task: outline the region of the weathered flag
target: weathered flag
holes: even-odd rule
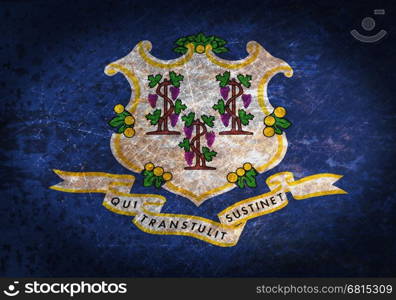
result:
[[[395,275],[393,229],[396,173],[393,167],[395,116],[392,88],[395,80],[394,38],[387,21],[389,8],[355,6],[351,2],[342,6],[326,3],[300,5],[291,0],[279,5],[277,1],[213,3],[208,7],[198,1],[152,3],[103,1],[96,3],[80,0],[71,2],[30,1],[0,2],[2,42],[0,46],[1,68],[1,171],[2,177],[0,274],[8,276],[358,276]]]

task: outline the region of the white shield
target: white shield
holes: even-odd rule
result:
[[[132,89],[131,97],[126,108],[135,118],[134,128],[136,133],[131,139],[115,132],[111,139],[111,150],[118,162],[133,172],[142,172],[146,163],[150,162],[173,174],[172,180],[165,183],[162,187],[171,192],[188,198],[198,206],[208,199],[238,187],[227,180],[227,175],[249,161],[260,174],[280,164],[286,152],[287,144],[285,133],[268,137],[263,135],[264,124],[263,119],[274,111],[267,97],[267,86],[270,79],[280,71],[290,78],[293,72],[290,66],[282,60],[274,57],[256,42],[252,41],[247,44],[248,58],[236,61],[230,61],[219,58],[211,51],[211,47],[207,45],[203,53],[195,53],[193,47],[189,46],[189,51],[179,59],[165,61],[155,58],[149,53],[152,44],[148,41],[142,41],[126,56],[108,65],[105,69],[106,75],[113,75],[120,72],[128,79]],[[215,133],[215,140],[211,148],[218,153],[204,168],[193,168],[186,163],[185,152],[179,145],[185,136],[183,122],[179,119],[177,124],[173,127],[166,121],[169,134],[147,134],[157,130],[157,126],[152,126],[145,116],[153,112],[153,108],[147,100],[149,94],[156,90],[149,87],[147,79],[149,75],[161,74],[164,79],[168,78],[171,71],[184,76],[178,96],[187,107],[183,114],[194,112],[197,118],[204,115],[215,116],[214,127],[209,129]],[[231,119],[227,128],[213,107],[221,97],[216,76],[230,71],[230,78],[236,78],[240,74],[252,75],[250,88],[243,87],[243,94],[250,94],[252,100],[246,110],[255,117],[237,134],[221,134],[231,130],[233,125],[238,132],[238,124]],[[234,113],[244,104],[239,101],[234,108]],[[164,105],[159,99],[157,104],[160,109]],[[205,138],[199,142],[205,145]],[[196,157],[193,166],[200,159]]]

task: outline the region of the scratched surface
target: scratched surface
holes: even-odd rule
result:
[[[376,16],[377,29],[386,28],[391,34],[378,44],[360,44],[348,32],[354,28],[359,29],[361,18],[372,15],[373,8],[383,8],[394,13],[396,6],[373,7],[367,2],[304,4],[298,1],[231,2],[206,6],[204,2],[164,3],[146,7],[144,3],[102,1],[90,6],[89,1],[59,1],[55,4],[45,1],[0,2],[1,32],[0,57],[1,129],[1,202],[0,276],[395,276],[395,188],[396,172],[394,168],[395,146],[395,33],[394,15]],[[112,107],[118,103],[126,103],[130,94],[129,85],[122,75],[107,77],[102,71],[107,64],[128,53],[138,41],[147,39],[153,43],[153,54],[164,59],[174,58],[173,41],[179,36],[201,32],[226,38],[231,51],[222,57],[229,59],[239,59],[245,56],[245,43],[255,39],[275,56],[287,61],[295,71],[290,80],[278,74],[268,86],[271,104],[286,106],[294,126],[288,130],[289,149],[283,162],[268,173],[260,175],[259,182],[275,172],[292,171],[297,178],[323,172],[344,174],[338,185],[348,191],[348,195],[327,196],[299,201],[294,200],[283,210],[248,222],[238,244],[230,248],[221,248],[187,237],[149,235],[131,225],[131,218],[111,213],[101,206],[103,194],[68,194],[47,189],[60,180],[51,170],[55,168],[70,171],[100,171],[118,174],[129,174],[112,156],[109,142],[112,131],[106,123],[113,116]],[[217,213],[234,202],[267,191],[262,183],[258,189],[235,190],[208,201],[198,208],[185,198],[161,191],[169,199],[163,212],[190,214],[216,219]],[[142,179],[139,175],[134,192],[157,192],[141,187]]]

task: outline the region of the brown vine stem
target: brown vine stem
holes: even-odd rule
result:
[[[231,96],[227,101],[225,106],[225,110],[230,114],[232,119],[231,122],[232,126],[230,131],[223,131],[218,134],[221,135],[251,135],[254,133],[242,130],[242,126],[240,118],[237,116],[236,111],[236,99],[242,95],[244,91],[242,85],[235,80],[235,78],[231,79],[228,84],[231,85]],[[236,88],[238,88],[238,93],[236,93]],[[230,104],[232,105],[231,110],[230,108]],[[237,124],[237,129],[236,127]]]
[[[174,105],[172,100],[168,97],[168,86],[172,84],[170,80],[164,79],[164,81],[159,84],[156,89],[156,94],[163,98],[164,102],[163,103],[163,108],[164,114],[160,118],[158,124],[157,130],[156,131],[148,132],[145,134],[152,135],[178,135],[181,133],[177,131],[170,131],[168,128],[168,120],[169,116],[173,113],[174,109]],[[163,88],[163,92],[162,93],[161,88]],[[169,104],[169,109],[168,107]]]
[[[195,136],[192,139],[190,145],[191,149],[195,154],[195,166],[190,167],[186,167],[183,169],[188,170],[214,170],[217,168],[206,166],[206,161],[204,155],[201,153],[200,148],[201,150],[200,141],[201,137],[206,135],[205,134],[207,133],[207,129],[204,123],[197,119],[191,124],[195,126],[196,132]],[[200,129],[202,127],[203,131],[201,133]]]

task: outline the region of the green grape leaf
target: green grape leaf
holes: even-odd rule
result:
[[[239,188],[244,188],[245,186],[245,182],[244,184],[245,178],[243,177],[238,177],[237,183],[236,183]]]
[[[242,109],[241,109],[239,110],[238,111],[238,115],[240,119],[242,124],[245,125],[245,126],[249,124],[249,120],[252,120],[254,117],[255,116],[249,113],[246,113],[246,111]]]
[[[250,81],[252,78],[252,76],[250,75],[245,75],[245,76],[241,74],[238,74],[237,77],[241,84],[247,88],[249,88],[251,86]]]
[[[153,75],[149,75],[148,77],[149,83],[149,87],[152,88],[156,86],[160,81],[162,79],[162,75],[160,74],[158,74],[154,76]]]
[[[202,147],[202,152],[204,156],[205,160],[209,162],[212,161],[213,157],[215,157],[217,154],[217,152],[211,150],[207,147]]]
[[[174,106],[174,110],[175,114],[179,114],[187,108],[187,106],[185,104],[184,105],[180,99],[177,99],[175,102]]]
[[[185,54],[188,50],[187,48],[183,46],[178,46],[180,47],[176,47],[172,50],[175,51],[177,53]]]
[[[108,122],[108,123],[110,126],[115,128],[116,127],[121,126],[124,122],[125,117],[123,116],[118,115]]]
[[[184,149],[185,152],[189,152],[190,150],[190,143],[189,139],[185,138],[182,140],[184,141],[178,144],[179,147]]]
[[[177,39],[175,43],[176,43],[176,45],[180,46],[184,46],[185,43],[187,39],[184,37]]]
[[[245,176],[255,176],[259,173],[253,168],[248,171],[246,171]]]
[[[209,36],[211,37],[208,37],[205,43],[205,45],[209,44],[213,44],[212,43],[214,40],[214,36]]]
[[[201,118],[206,125],[210,127],[214,127],[214,122],[213,122],[215,118],[214,116],[210,116],[202,115]]]
[[[197,35],[193,35],[182,37],[176,40],[175,43],[176,47],[172,50],[178,53],[185,54],[188,50],[186,46],[187,46],[187,44],[191,43],[196,47],[199,45],[203,45],[205,46],[209,44],[212,46],[213,52],[217,53],[221,53],[229,51],[225,46],[227,43],[225,40],[218,37],[212,36],[206,36],[206,35],[202,33],[198,33]]]
[[[125,110],[121,113],[117,115],[120,116],[121,116],[125,118],[127,116],[131,116],[131,113],[126,110]]]
[[[221,115],[225,113],[225,103],[223,99],[219,99],[217,103],[218,104],[213,105],[213,109],[218,111]]]
[[[146,176],[150,176],[148,175],[153,174],[153,171],[144,170],[141,172],[144,177]]]
[[[247,186],[253,188],[257,187],[257,185],[255,177],[249,177],[251,178],[246,177],[246,182]]]
[[[161,117],[161,109],[157,109],[152,113],[148,114],[144,117],[148,120],[149,120],[151,125],[157,125]]]
[[[154,185],[156,188],[160,188],[162,184],[164,181],[162,177],[163,176],[155,176],[154,179]]]
[[[216,47],[218,48],[215,48],[214,47],[213,52],[217,54],[224,53],[229,51],[228,48],[224,47]]]
[[[180,74],[176,74],[174,71],[170,71],[172,72],[169,72],[170,80],[173,86],[178,87],[180,87],[180,81],[183,81],[184,77],[184,76]]]
[[[224,86],[228,85],[230,77],[230,73],[231,72],[227,71],[222,74],[220,74],[216,75],[216,80],[219,81],[219,86],[222,87],[226,87]]]
[[[206,38],[204,34],[203,33],[199,33],[196,37],[196,42],[205,42]]]
[[[244,176],[246,179],[246,183],[248,187],[257,187],[256,178],[257,173],[254,169],[250,169],[252,170],[247,171]]]
[[[182,121],[184,121],[186,127],[190,127],[192,124],[195,118],[195,113],[193,112],[191,112],[187,115],[182,116]]]
[[[215,39],[216,41],[219,45],[220,46],[224,46],[227,42],[223,39],[216,37]]]
[[[144,171],[143,174],[144,177],[143,184],[144,187],[149,187],[153,186],[155,178],[156,178],[153,173],[153,171]]]
[[[283,129],[285,129],[289,128],[292,124],[290,121],[284,118],[279,118],[275,116],[276,124],[278,126]]]
[[[118,128],[117,132],[119,133],[123,133],[125,130],[125,129],[129,127],[128,125],[124,124],[122,126]]]
[[[273,125],[275,134],[281,135],[283,131],[275,125],[274,126]]]

